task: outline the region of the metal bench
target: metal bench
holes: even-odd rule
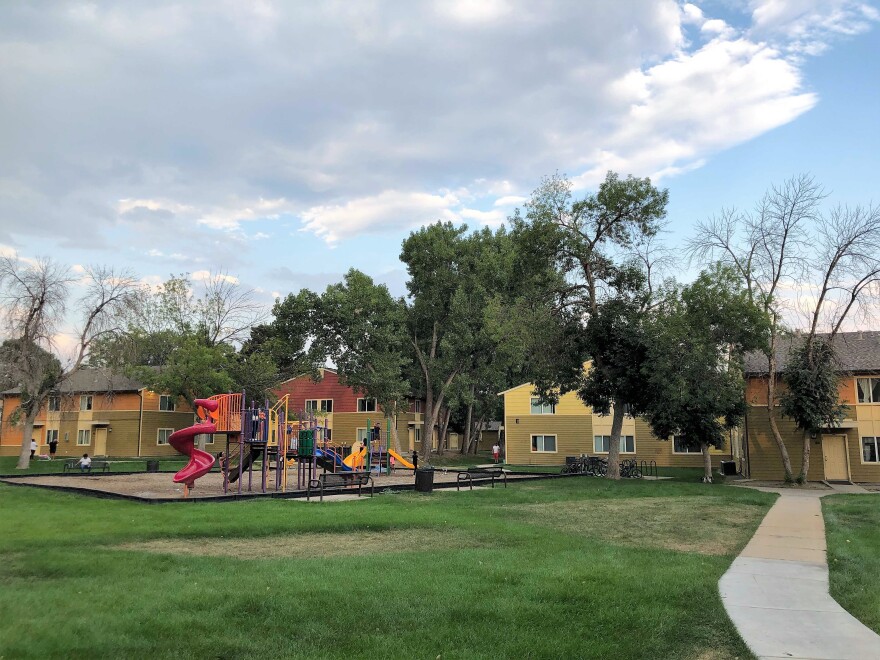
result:
[[[352,472],[340,472],[336,473],[328,472],[320,475],[315,479],[310,480],[307,487],[307,502],[310,498],[313,490],[318,490],[320,494],[320,501],[323,501],[324,493],[325,488],[345,487],[343,488],[357,486],[359,498],[361,496],[362,486],[369,485],[370,489],[370,498],[374,493],[374,485],[373,480],[369,473],[365,471],[354,471]]]
[[[480,468],[475,467],[462,471],[458,471],[456,486],[458,491],[463,483],[467,483],[472,491],[475,477],[479,481],[490,480],[492,488],[494,488],[495,480],[501,478],[505,488],[507,487],[507,477],[502,468],[498,467]]]
[[[90,467],[83,470],[86,472],[92,472],[97,471],[106,472],[110,472],[110,463],[107,461],[101,461],[93,460]],[[71,472],[75,472],[80,469],[79,464],[79,459],[67,459],[63,467],[63,473]]]

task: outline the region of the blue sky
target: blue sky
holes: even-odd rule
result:
[[[876,203],[880,162],[880,7],[863,0],[764,0],[681,3],[673,0],[635,0],[611,3],[542,3],[508,0],[343,3],[207,2],[186,3],[3,3],[0,12],[0,250],[27,258],[48,255],[72,266],[107,264],[128,268],[152,285],[173,273],[226,271],[266,302],[302,287],[321,289],[355,266],[402,294],[406,275],[398,257],[401,240],[416,226],[439,219],[496,226],[538,185],[541,176],[558,170],[569,175],[582,192],[593,188],[607,169],[653,178],[671,191],[669,244],[675,247],[695,223],[726,206],[750,207],[770,184],[809,171],[833,193],[833,202]]]

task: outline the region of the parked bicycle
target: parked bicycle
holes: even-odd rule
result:
[[[642,478],[642,473],[638,463],[634,458],[630,460],[625,460],[620,462],[620,476],[623,478]]]

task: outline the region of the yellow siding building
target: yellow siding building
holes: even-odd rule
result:
[[[534,393],[534,384],[526,383],[500,393],[504,398],[504,458],[506,463],[517,465],[554,466],[564,464],[566,456],[594,455],[607,456],[611,431],[612,415],[603,416],[596,414],[572,392],[562,395],[555,406],[541,403]],[[688,450],[672,439],[661,439],[654,436],[646,420],[626,416],[621,435],[621,459],[632,459],[656,462],[658,467],[702,467],[702,454],[698,451]],[[730,451],[712,449],[712,463],[717,467],[719,461],[730,459]]]

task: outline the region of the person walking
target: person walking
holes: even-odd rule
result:
[[[53,460],[57,451],[58,441],[57,437],[53,437],[48,441],[50,460]]]
[[[500,453],[501,449],[500,445],[496,442],[492,448],[493,459],[496,464],[500,461]]]
[[[33,459],[37,450],[38,446],[35,440],[32,438],[30,445],[30,458]]]

